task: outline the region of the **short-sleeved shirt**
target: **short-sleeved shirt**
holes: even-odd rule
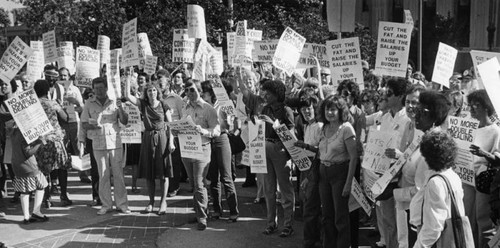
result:
[[[195,125],[199,125],[203,128],[211,131],[216,128],[219,128],[219,122],[217,112],[211,105],[203,100],[204,99],[199,98],[197,102],[189,102],[183,109],[182,113],[183,119],[190,115]],[[202,136],[202,143],[210,143],[210,138]]]
[[[96,120],[101,127],[100,129],[87,130],[87,137],[93,141],[93,150],[107,150],[121,148],[122,145],[119,133],[120,129],[119,125],[118,108],[116,101],[108,98],[103,106],[97,99],[88,100],[84,107],[81,118],[81,123],[85,122],[89,123],[90,118]]]
[[[336,133],[334,133],[331,137],[327,138],[325,134],[325,127],[323,128],[322,133],[322,137],[319,143],[320,160],[323,162],[327,162],[336,163],[343,162],[349,160],[350,158],[345,141],[351,138],[355,138],[355,132],[353,126],[349,122],[345,122],[340,125]]]
[[[405,132],[405,128],[408,127],[408,123],[411,121],[407,115],[405,108],[403,108],[393,116],[390,111],[383,115],[381,119],[381,124],[380,131],[387,131],[395,133],[395,143],[394,141],[395,146],[389,148],[396,148],[403,152],[404,152],[404,144],[402,144],[403,136]]]

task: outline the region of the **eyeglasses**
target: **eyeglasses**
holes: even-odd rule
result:
[[[186,93],[187,92],[193,93],[197,90],[193,87],[188,87],[190,88],[185,88]]]

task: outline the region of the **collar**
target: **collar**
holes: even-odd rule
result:
[[[108,96],[104,104],[102,105],[101,104],[101,103],[95,96],[92,100],[91,98],[90,101],[102,106],[105,106],[106,105],[108,104],[112,101]]]

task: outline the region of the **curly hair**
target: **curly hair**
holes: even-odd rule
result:
[[[277,102],[279,102],[281,103],[285,101],[285,96],[286,88],[283,82],[282,82],[278,80],[270,80],[262,82],[262,90],[263,90],[267,91],[277,97]]]
[[[336,95],[332,95],[323,100],[320,107],[319,117],[319,121],[328,124],[329,122],[330,121],[326,120],[325,114],[325,110],[329,108],[334,107],[338,110],[339,116],[339,121],[340,123],[349,122],[347,121],[352,122],[352,117],[349,110],[347,103],[345,99]]]
[[[430,116],[432,119],[435,126],[439,126],[446,120],[450,108],[450,104],[448,100],[444,95],[434,91],[427,90],[420,93],[419,99],[420,105],[430,111]]]
[[[371,102],[376,110],[377,108],[378,110],[378,103],[380,98],[380,94],[375,90],[369,90],[371,91],[366,91],[362,92],[360,97],[361,101],[361,103],[367,102]]]
[[[37,80],[34,85],[34,89],[38,97],[47,96],[50,89],[50,85],[48,81],[41,79],[39,80]]]
[[[426,133],[423,137],[421,142],[420,149],[421,153],[428,165],[431,170],[438,171],[442,171],[454,166],[454,162],[457,155],[457,146],[455,142],[451,136],[447,132],[440,130],[434,130]]]
[[[405,78],[396,77],[392,77],[387,80],[387,87],[392,90],[395,96],[400,96],[405,94],[407,90],[407,83]]]
[[[495,110],[487,93],[485,89],[482,89],[471,92],[468,96],[467,94],[467,101],[470,105],[473,101],[479,103],[482,107],[486,109],[488,116],[494,115],[495,111]]]
[[[359,86],[354,81],[350,80],[344,80],[338,85],[337,89],[338,95],[343,96],[345,96],[344,93],[345,92],[353,98],[353,105],[358,105],[359,98],[360,94]]]

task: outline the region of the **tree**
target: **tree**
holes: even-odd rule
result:
[[[4,8],[0,8],[0,23],[1,27],[5,28],[6,27],[10,25],[11,23],[9,18],[8,13]]]

